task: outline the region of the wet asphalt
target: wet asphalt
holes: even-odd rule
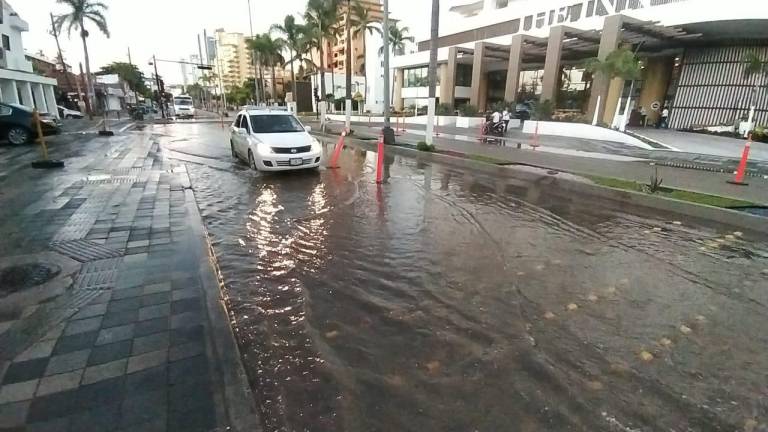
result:
[[[764,430],[768,422],[768,335],[768,243],[726,226],[701,224],[678,217],[642,213],[615,203],[594,201],[564,193],[547,184],[528,184],[398,157],[386,157],[386,184],[374,184],[375,154],[345,149],[339,169],[270,174],[256,173],[231,157],[227,133],[217,123],[155,126],[163,156],[185,162],[223,276],[226,297],[244,363],[267,431],[707,431]]]

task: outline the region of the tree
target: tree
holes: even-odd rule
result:
[[[54,18],[54,25],[57,32],[61,33],[62,29],[66,26],[68,36],[70,36],[72,29],[78,29],[83,43],[84,57],[86,69],[87,102],[90,104],[90,100],[95,93],[91,79],[90,62],[87,44],[88,31],[85,27],[85,22],[89,21],[97,27],[103,34],[109,38],[110,34],[104,14],[108,8],[105,4],[98,1],[90,0],[57,0],[57,3],[63,4],[69,7],[70,11]],[[92,109],[89,109],[89,115],[92,119]]]
[[[393,21],[389,29],[389,42],[391,51],[396,55],[401,55],[404,53],[406,42],[411,42],[412,44],[415,40],[414,37],[407,35],[410,31],[409,26],[399,27],[398,28],[397,21]],[[391,97],[390,104],[391,104],[394,97],[394,88],[395,74],[393,70]],[[384,46],[380,46],[379,51],[380,56],[383,52]]]
[[[377,25],[380,21],[371,15],[368,8],[363,5],[357,0],[351,5],[351,22],[354,29],[353,34],[356,38],[362,35],[362,46],[363,46],[361,67],[359,72],[363,74],[364,78],[365,96],[367,99],[368,89],[367,83],[366,42],[366,33],[372,34],[375,32],[381,34],[381,30]]]
[[[320,81],[321,94],[326,94],[325,83],[325,58],[324,41],[333,37],[334,32],[333,25],[336,21],[336,13],[338,6],[338,0],[308,0],[305,15],[305,23],[307,30],[306,34],[313,39],[306,45],[315,47],[319,50],[320,60],[319,68],[320,72]]]
[[[264,83],[262,67],[270,67],[272,71],[272,95],[276,97],[275,65],[282,65],[285,61],[281,53],[283,49],[282,39],[273,39],[269,33],[256,35],[253,39],[248,40],[249,49],[255,54],[256,62],[259,67],[259,71],[262,89],[261,95],[265,96],[264,87]],[[264,97],[265,102],[268,98]]]
[[[114,62],[106,66],[103,66],[95,75],[99,75],[117,74],[120,78],[128,84],[130,89],[146,97],[150,95],[148,87],[146,86],[144,74],[133,64],[124,62]]]
[[[297,87],[294,69],[294,61],[300,59],[301,53],[303,32],[304,32],[303,26],[296,23],[294,15],[287,15],[284,19],[283,24],[273,24],[270,28],[270,32],[274,32],[281,35],[280,42],[283,46],[289,50],[289,59],[291,74],[293,99],[296,101],[297,95]]]
[[[642,74],[641,62],[633,51],[625,47],[621,47],[608,54],[604,60],[596,58],[587,59],[584,65],[584,69],[588,72],[600,75],[608,81],[617,78],[631,81],[630,92],[626,103],[625,114],[619,125],[619,129],[623,131],[629,114],[628,111],[634,84],[634,81],[640,78]],[[614,117],[618,116],[618,106]]]
[[[203,93],[203,87],[197,83],[193,83],[186,86],[185,92],[195,100],[202,101]]]
[[[766,68],[766,61],[765,63],[756,51],[747,52],[742,59],[743,68],[742,72],[744,80],[747,81],[756,77],[753,89],[750,96],[750,115],[748,119],[749,125],[748,129],[752,129],[752,119],[754,102],[756,98],[761,82],[760,78],[763,78],[768,75],[768,68]],[[749,134],[750,130],[746,132]]]

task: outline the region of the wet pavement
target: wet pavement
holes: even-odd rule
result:
[[[768,242],[717,224],[705,226],[663,215],[646,214],[608,202],[588,201],[546,184],[527,184],[400,158],[387,158],[386,184],[374,184],[374,154],[346,149],[339,169],[262,175],[231,159],[226,131],[213,124],[154,126],[162,149],[171,159],[185,162],[223,276],[228,306],[246,369],[266,431],[469,431],[768,431],[767,328]]]

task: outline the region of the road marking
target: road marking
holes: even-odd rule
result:
[[[119,133],[121,133],[134,126],[135,126],[136,123],[134,122],[135,123],[130,123],[119,130]]]

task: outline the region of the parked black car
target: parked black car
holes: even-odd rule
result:
[[[12,144],[17,145],[26,143],[32,140],[37,134],[36,127],[33,123],[33,111],[24,105],[0,103],[0,139],[6,139]],[[44,135],[51,135],[60,133],[60,126],[55,117],[43,114],[40,117],[42,131]]]

